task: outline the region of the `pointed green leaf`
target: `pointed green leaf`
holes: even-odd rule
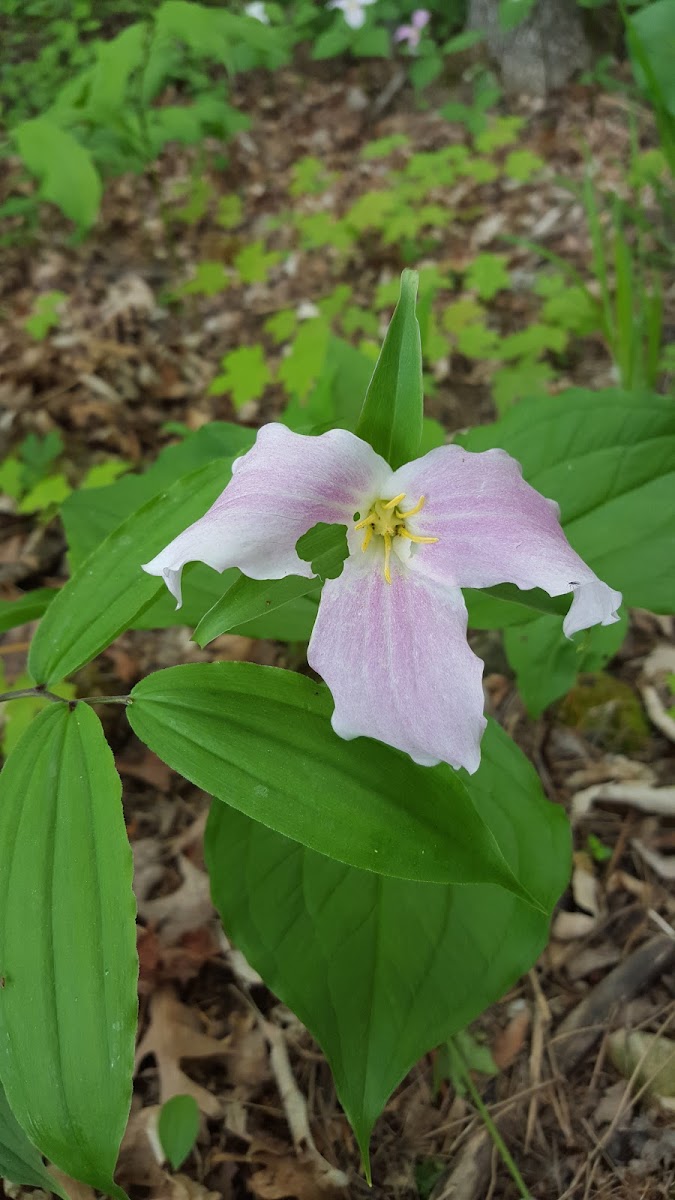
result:
[[[367,441],[395,469],[418,455],[422,431],[423,405],[421,340],[419,326],[415,310],[419,275],[414,271],[404,270],[401,277],[400,295],[367,391],[356,431],[357,435]]]
[[[341,573],[343,562],[348,552],[345,526],[331,526],[320,523],[298,540],[297,550],[300,557],[311,563],[315,578],[291,576],[276,580],[256,580],[240,575],[226,592],[204,616],[194,631],[194,639],[202,648],[223,633],[267,615],[299,598],[306,596],[318,601],[322,580],[336,577]],[[311,624],[307,632],[311,633]]]
[[[4,986],[0,990],[0,1076],[13,1112],[37,1148],[66,1173],[113,1196],[125,1196],[113,1182],[113,1173],[130,1106],[137,1007],[137,965],[131,855],[124,824],[119,779],[98,718],[87,705],[54,704],[36,718],[6,763],[0,778],[0,938]]]
[[[269,986],[308,1025],[329,1059],[341,1101],[355,1130],[365,1159],[371,1130],[392,1090],[422,1054],[464,1027],[530,967],[545,944],[549,913],[568,879],[570,850],[568,827],[562,810],[545,801],[537,776],[520,751],[497,726],[491,725],[484,738],[477,802],[486,823],[509,830],[503,847],[511,865],[547,910],[542,915],[494,884],[462,886],[421,883],[387,878],[337,863],[263,826],[226,805],[213,803],[207,828],[205,848],[213,895],[227,932]]]
[[[212,663],[173,667],[147,677],[134,688],[127,714],[135,733],[162,759],[196,785],[265,824],[318,851],[355,866],[399,877],[448,882],[494,881],[532,899],[507,866],[500,845],[474,808],[472,779],[443,765],[433,768],[419,767],[406,755],[363,737],[347,743],[336,735],[329,724],[332,702],[328,688],[296,673],[244,663]]]
[[[215,500],[229,480],[232,460],[217,460],[180,480],[166,492],[156,496],[110,534],[93,552],[53,601],[39,627],[29,653],[29,671],[38,684],[48,684],[73,673],[112,643],[157,596],[164,587],[163,580],[145,574],[141,568],[170,541],[204,513]]]
[[[174,1096],[161,1106],[158,1121],[158,1132],[162,1148],[174,1170],[178,1170],[191,1151],[198,1135],[200,1123],[200,1113],[194,1097],[187,1094],[180,1094]]]
[[[17,600],[0,602],[0,634],[41,617],[58,592],[52,588],[39,588],[26,593]]]
[[[69,1198],[45,1168],[40,1154],[29,1140],[10,1109],[4,1090],[0,1086],[0,1176],[15,1184],[26,1185],[52,1192],[66,1200]]]
[[[316,578],[305,578],[298,576],[291,576],[278,580],[256,580],[240,575],[226,592],[203,617],[195,629],[193,639],[202,649],[221,634],[271,613],[294,600],[309,594],[318,594],[321,584]]]
[[[91,154],[70,132],[61,128],[45,115],[21,123],[11,131],[22,159],[28,170],[39,179],[41,197],[57,205],[66,216],[82,229],[89,228],[95,222],[100,204],[102,185]]]

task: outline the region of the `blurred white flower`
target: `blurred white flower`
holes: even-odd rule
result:
[[[252,2],[246,5],[243,12],[248,16],[264,24],[270,23],[264,4],[261,0],[252,0]]]
[[[357,29],[362,27],[366,19],[365,8],[371,4],[375,3],[377,0],[329,0],[327,7],[330,9],[338,9],[343,12],[344,19],[348,26],[353,29]]]

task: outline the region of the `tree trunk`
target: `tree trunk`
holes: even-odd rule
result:
[[[469,0],[468,28],[482,31],[485,35],[487,50],[500,69],[503,88],[508,94],[521,93],[544,96],[551,90],[562,87],[576,72],[587,67],[590,61],[590,52],[576,0],[537,0],[527,18],[515,29],[503,31],[499,22],[499,0]]]

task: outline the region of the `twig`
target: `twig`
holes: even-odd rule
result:
[[[63,703],[68,701],[38,685],[32,688],[22,689],[0,694],[0,702],[4,702],[31,697],[45,698],[55,702]]]
[[[670,715],[662,703],[655,687],[649,684],[640,688],[645,708],[652,722],[666,737],[675,743],[675,721]]]
[[[338,1168],[332,1166],[321,1154],[315,1144],[309,1125],[306,1102],[295,1081],[289,1059],[286,1045],[282,1030],[259,1015],[260,1024],[270,1047],[270,1063],[277,1085],[285,1114],[296,1150],[303,1152],[315,1162],[322,1184],[343,1188],[349,1184],[348,1176]]]
[[[562,1073],[566,1074],[578,1064],[604,1030],[611,1012],[620,1005],[633,998],[662,976],[675,962],[675,942],[670,935],[660,934],[643,944],[604,978],[593,990],[564,1020],[555,1032],[552,1040],[556,1047],[557,1062]]]
[[[52,701],[71,705],[75,702],[92,704],[105,703],[130,705],[133,701],[130,696],[96,696],[71,698],[59,696],[38,685],[32,688],[22,689],[0,694],[0,702],[6,702],[30,697],[43,698]]]

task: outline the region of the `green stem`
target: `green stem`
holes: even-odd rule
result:
[[[462,1064],[464,1080],[473,1102],[503,1162],[510,1174],[523,1200],[532,1200],[532,1197],[511,1155],[477,1089],[471,1077],[470,1071],[467,1065],[459,1045],[453,1039],[453,1047]]]
[[[108,703],[129,705],[132,701],[130,696],[95,696],[78,698],[74,701],[70,698],[58,696],[40,685],[33,687],[0,694],[0,703],[15,700],[31,697],[43,698],[55,702],[70,704],[76,702],[93,704],[100,703]]]

